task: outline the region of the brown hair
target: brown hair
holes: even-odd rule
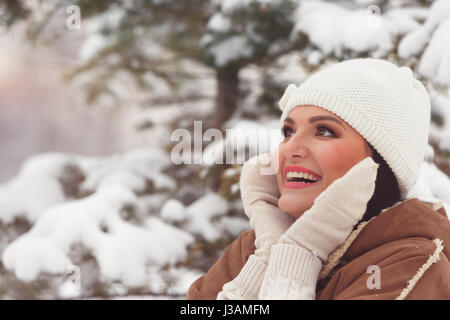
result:
[[[376,216],[384,209],[393,206],[397,202],[401,200],[401,196],[399,186],[396,178],[392,170],[380,154],[369,144],[368,145],[373,153],[372,159],[379,165],[374,193],[372,197],[369,201],[365,212],[361,220],[362,221],[367,221]]]

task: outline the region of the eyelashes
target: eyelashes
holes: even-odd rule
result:
[[[294,133],[294,131],[291,127],[287,125],[283,125],[281,131],[284,138],[288,138],[290,133],[290,132]],[[337,137],[337,134],[330,128],[324,125],[319,125],[315,128],[319,130],[324,129],[329,132],[330,132],[333,137]]]
[[[290,126],[284,125],[281,130],[282,134],[284,138],[288,137],[288,131],[292,131],[293,132],[292,128],[288,127]]]

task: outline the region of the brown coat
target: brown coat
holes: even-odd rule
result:
[[[450,299],[450,222],[443,207],[434,207],[417,199],[409,199],[382,211],[380,215],[367,222],[362,222],[340,247],[333,252],[323,266],[316,289],[316,299]],[[255,235],[253,229],[243,233],[230,245],[208,272],[193,283],[188,292],[187,299],[215,299],[224,284],[235,278],[255,249],[254,245]],[[375,274],[369,266],[376,266],[380,280],[379,290],[373,281]]]

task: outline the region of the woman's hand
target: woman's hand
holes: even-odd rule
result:
[[[276,174],[269,175],[265,174],[272,163],[273,157],[269,154],[263,154],[252,158],[245,163],[241,172],[240,183],[241,195],[245,212],[249,218],[251,227],[255,232],[256,238],[255,243],[256,249],[255,253],[263,262],[267,264],[270,254],[270,247],[277,242],[280,236],[291,226],[294,221],[292,217],[279,209],[277,204],[280,196],[280,192],[277,183]]]
[[[368,203],[374,192],[377,173],[379,165],[373,161],[372,157],[367,157],[354,166],[342,177],[336,180],[324,191],[315,199],[313,206],[302,215],[279,239],[279,243],[284,244],[291,244],[298,245],[309,250],[315,254],[325,263],[330,253],[343,243],[350,234],[355,224],[360,221],[365,212]]]

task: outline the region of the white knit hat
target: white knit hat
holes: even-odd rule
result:
[[[325,109],[335,114],[341,118],[363,136],[378,152],[391,168],[399,184],[402,199],[405,199],[409,190],[416,182],[428,143],[428,135],[430,119],[430,98],[425,88],[419,81],[415,79],[410,68],[397,66],[384,60],[367,58],[349,60],[332,65],[312,75],[298,87],[292,83],[287,87],[279,103],[279,107],[282,111],[281,124],[294,108],[301,105],[314,105]]]

